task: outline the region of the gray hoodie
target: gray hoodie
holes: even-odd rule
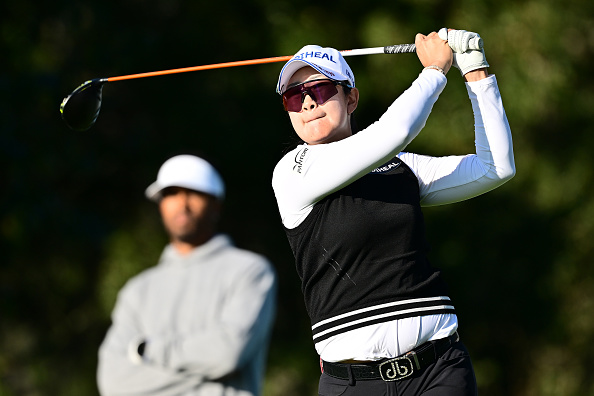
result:
[[[218,235],[183,257],[170,245],[165,248],[157,266],[148,269],[129,280],[119,293],[112,315],[112,324],[99,350],[98,387],[102,396],[133,395],[183,396],[188,395],[221,395],[254,396],[260,394],[270,334],[274,318],[276,294],[276,278],[273,268],[265,258],[257,254],[236,248],[227,235]],[[145,345],[143,353],[139,354],[140,343]]]

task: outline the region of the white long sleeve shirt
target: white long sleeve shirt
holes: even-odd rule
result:
[[[262,256],[234,247],[226,235],[218,235],[183,257],[170,244],[166,247],[157,266],[144,271],[127,282],[120,292],[112,316],[112,324],[99,350],[98,384],[101,395],[211,396],[224,395],[253,396],[259,394],[264,371],[270,332],[273,323],[276,293],[276,278],[270,263]],[[147,341],[144,356],[138,356],[137,347],[141,341]]]
[[[476,153],[463,156],[431,157],[403,151],[424,126],[435,102],[445,86],[447,78],[436,70],[425,70],[376,123],[348,138],[328,144],[310,146],[300,145],[281,159],[275,168],[272,182],[283,224],[288,230],[299,226],[307,217],[317,202],[373,170],[390,158],[397,156],[410,167],[417,177],[419,183],[421,204],[425,206],[439,205],[461,201],[482,194],[499,186],[515,175],[511,133],[502,103],[495,75],[466,85],[474,114]],[[446,337],[454,332],[458,325],[455,313],[414,317],[368,326],[347,332],[316,343],[316,348],[322,359],[327,361],[356,360],[376,360],[400,355],[427,341]]]

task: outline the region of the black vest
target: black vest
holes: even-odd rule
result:
[[[402,318],[437,313],[453,313],[454,309],[446,296],[446,288],[439,271],[431,267],[427,257],[429,248],[425,237],[424,220],[420,204],[418,181],[411,169],[397,157],[347,186],[316,203],[304,222],[294,229],[285,229],[296,260],[297,271],[301,279],[306,308],[311,319],[315,342],[355,328]]]

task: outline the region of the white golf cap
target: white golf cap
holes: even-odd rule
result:
[[[280,73],[276,89],[277,93],[282,94],[287,88],[288,82],[294,73],[302,67],[309,66],[330,79],[337,81],[347,81],[351,87],[355,87],[355,78],[353,73],[349,66],[340,52],[333,48],[323,47],[316,45],[306,45],[291,58],[284,66]]]
[[[225,190],[224,182],[219,174],[211,164],[204,159],[191,155],[179,155],[171,158],[164,162],[158,173],[157,180],[148,187],[145,192],[146,197],[153,201],[158,202],[161,198],[161,191],[168,187],[181,187],[209,194],[221,200],[224,198]]]

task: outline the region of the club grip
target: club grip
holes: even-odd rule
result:
[[[387,54],[410,53],[416,52],[416,48],[415,44],[400,44],[396,45],[386,46],[384,48],[384,53]]]

